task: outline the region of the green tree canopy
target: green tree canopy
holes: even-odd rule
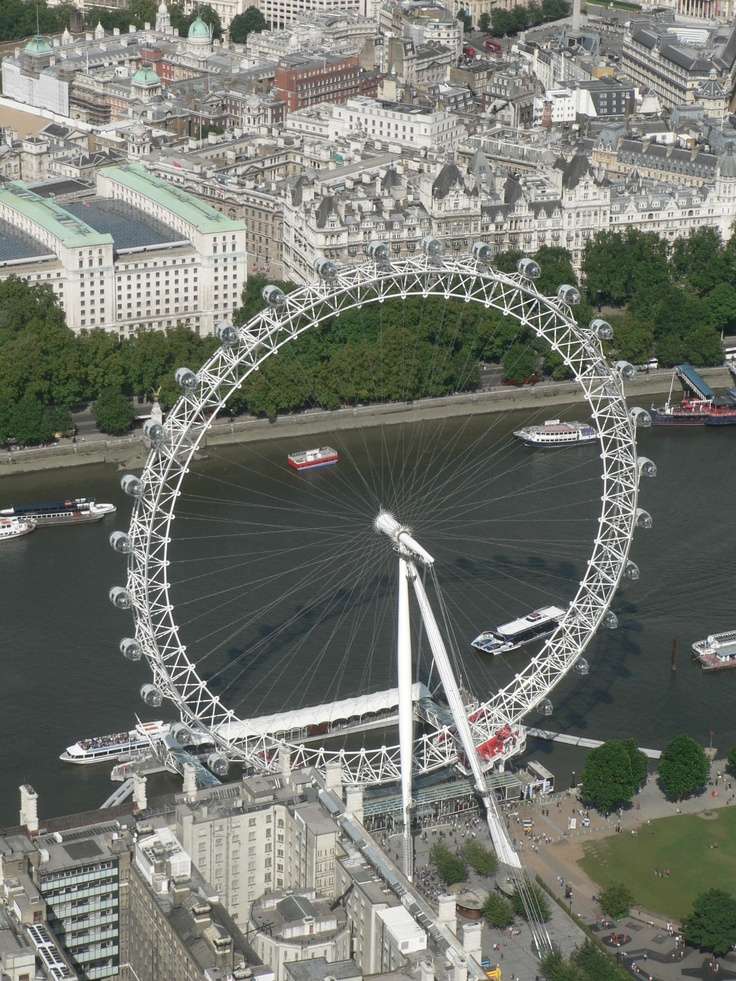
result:
[[[658,768],[658,776],[660,785],[668,800],[681,800],[702,790],[706,785],[709,774],[709,765],[703,747],[688,735],[680,735],[673,738],[662,754]]]
[[[102,389],[94,405],[93,410],[98,427],[103,432],[114,435],[121,435],[131,430],[135,417],[135,413],[129,399],[113,388]]]
[[[663,284],[669,284],[668,243],[653,233],[641,232],[635,229],[629,229],[624,233],[612,231],[601,232],[586,244],[583,257],[583,266],[588,294],[593,303],[600,301],[616,305],[624,305],[636,295],[643,294]]]
[[[716,228],[706,226],[693,230],[687,238],[680,238],[673,241],[670,261],[675,279],[689,286],[701,295],[706,293],[728,278],[727,262],[723,254],[723,246],[720,235]]]
[[[259,33],[267,29],[267,23],[262,13],[257,7],[249,6],[243,13],[235,16],[230,23],[229,30],[230,39],[235,43],[245,43],[250,33]]]
[[[540,363],[539,353],[529,344],[521,342],[511,345],[503,356],[502,363],[504,380],[515,384],[523,384],[534,378]]]
[[[433,844],[430,854],[430,860],[435,867],[439,876],[446,885],[452,885],[464,881],[466,877],[466,868],[462,859],[456,854],[452,852],[442,843]]]
[[[540,292],[546,295],[554,295],[562,284],[577,285],[578,280],[572,264],[572,257],[569,251],[565,248],[549,246],[542,246],[535,254],[534,258],[540,264],[541,274],[536,284]]]
[[[683,932],[688,944],[709,951],[718,956],[725,956],[736,944],[736,898],[721,889],[711,889],[699,895],[694,901],[692,911],[683,923]]]
[[[728,754],[726,767],[728,772],[733,776],[736,776],[736,747],[732,747]]]
[[[32,4],[22,0],[3,0],[0,4],[0,41],[14,41],[35,35],[38,29],[43,34],[55,34],[61,32],[70,25],[74,10],[73,4],[66,3],[56,7],[49,7],[46,0],[38,0]],[[38,26],[36,18],[38,12]]]
[[[185,38],[193,21],[199,17],[211,28],[213,39],[218,40],[222,37],[222,27],[220,17],[216,10],[206,3],[199,4],[190,13],[186,13],[182,4],[174,3],[169,6],[171,25]]]
[[[612,740],[589,752],[582,775],[581,788],[582,799],[589,805],[606,814],[618,808],[628,805],[646,777],[646,759],[631,740],[625,742]]]
[[[492,891],[488,895],[483,907],[483,915],[487,923],[493,928],[505,929],[513,924],[514,920],[514,913],[511,902],[505,897],[498,892]]]
[[[730,282],[720,282],[706,295],[705,300],[708,312],[708,319],[713,328],[717,331],[732,332],[736,327],[736,288]]]
[[[483,846],[475,839],[471,839],[464,844],[463,852],[463,856],[468,865],[479,875],[488,876],[495,874],[498,866],[496,855],[491,851]]]
[[[600,906],[604,914],[616,919],[627,916],[634,900],[632,893],[624,883],[612,883],[603,889],[598,897]]]

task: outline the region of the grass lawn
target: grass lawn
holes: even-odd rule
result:
[[[653,912],[680,919],[689,913],[693,899],[701,892],[709,888],[720,888],[736,895],[736,807],[726,807],[713,812],[714,816],[707,819],[698,816],[684,815],[656,820],[641,827],[637,835],[622,833],[585,845],[585,854],[580,864],[589,877],[602,886],[615,882],[624,882],[634,895],[636,903]],[[671,871],[670,878],[654,876],[654,869]]]

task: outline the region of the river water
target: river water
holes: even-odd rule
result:
[[[555,452],[530,450],[509,438],[512,429],[530,419],[527,413],[401,426],[329,436],[343,456],[337,469],[307,476],[292,475],[283,465],[294,441],[223,447],[196,465],[179,505],[172,550],[173,595],[190,655],[226,703],[250,715],[324,701],[393,685],[394,556],[369,526],[378,506],[392,507],[434,554],[457,650],[455,666],[475,693],[486,694],[519,669],[514,656],[489,662],[472,652],[468,643],[476,631],[550,602],[570,600],[589,549],[598,491],[595,449],[584,447]],[[106,590],[124,577],[121,562],[106,545],[109,532],[128,523],[129,502],[119,490],[119,475],[112,467],[94,466],[2,478],[3,504],[85,495],[116,503],[119,514],[100,525],[43,529],[0,549],[2,592],[2,670],[0,676],[0,825],[17,822],[17,785],[30,781],[39,792],[42,817],[96,807],[112,790],[105,767],[68,767],[57,755],[76,738],[130,728],[135,713],[153,718],[137,696],[148,669],[124,661],[116,649],[119,638],[131,631],[128,617],[109,606]],[[651,431],[641,433],[640,451],[657,461],[659,476],[642,484],[641,502],[654,516],[654,529],[639,534],[631,555],[642,569],[640,582],[626,585],[615,603],[621,628],[600,634],[590,648],[591,673],[585,679],[571,675],[553,695],[554,716],[531,723],[600,739],[634,736],[642,746],[659,747],[680,731],[727,750],[736,742],[736,671],[705,675],[689,660],[689,644],[711,632],[736,627],[734,604],[733,484],[736,431]],[[566,747],[537,744],[532,749],[565,783],[584,755]],[[672,671],[672,640],[679,642],[676,671]]]

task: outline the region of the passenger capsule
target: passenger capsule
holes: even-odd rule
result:
[[[636,373],[636,368],[629,362],[621,360],[615,363],[615,368],[623,379],[628,380],[632,379]]]
[[[605,613],[602,620],[603,625],[608,629],[617,629],[619,625],[619,620],[617,616],[613,611],[609,609]]]
[[[218,323],[216,329],[216,333],[219,340],[223,347],[231,347],[238,341],[238,331],[236,327],[226,321]]]
[[[389,260],[389,252],[388,243],[377,241],[369,244],[368,249],[368,254],[373,261],[377,263],[383,263]]]
[[[131,545],[129,535],[125,532],[117,530],[111,533],[109,537],[109,543],[111,548],[116,552],[122,554],[129,554],[131,551]]]
[[[190,369],[186,367],[179,367],[175,373],[175,380],[177,385],[185,392],[191,392],[196,389],[198,382],[197,375]]]
[[[133,638],[125,637],[120,642],[119,649],[124,658],[130,661],[135,662],[140,661],[142,656],[142,650],[138,641]]]
[[[652,421],[650,413],[641,407],[632,407],[630,410],[630,417],[637,428],[648,428],[652,426]]]
[[[144,488],[143,482],[141,478],[135,475],[127,474],[120,479],[120,486],[124,493],[131,497],[138,498],[142,497]]]
[[[227,775],[229,768],[229,761],[223,754],[217,753],[212,753],[207,758],[207,766],[217,777],[223,777]]]
[[[548,717],[552,715],[554,710],[553,704],[550,699],[544,699],[540,705],[540,712],[543,716]]]
[[[657,477],[657,466],[651,459],[642,456],[638,458],[638,465],[639,475],[651,478]]]
[[[624,568],[624,577],[631,581],[638,581],[640,578],[640,571],[638,565],[629,559]]]
[[[161,706],[163,699],[161,692],[152,684],[148,683],[143,685],[140,690],[140,696],[144,703],[151,707],[157,708]]]
[[[440,241],[429,236],[425,236],[422,241],[422,248],[425,254],[429,258],[438,258],[442,252],[442,246]]]
[[[653,528],[653,520],[651,514],[642,508],[637,508],[635,519],[636,527],[647,530]]]
[[[143,427],[144,435],[148,440],[152,447],[159,447],[163,444],[165,437],[165,431],[162,424],[152,419],[146,421]]]
[[[109,599],[112,605],[121,610],[128,610],[131,606],[131,599],[130,594],[126,588],[121,586],[114,586],[109,591]]]
[[[539,278],[541,274],[541,268],[537,262],[530,258],[527,257],[520,259],[517,265],[517,270],[520,275],[527,279],[534,280]]]
[[[581,300],[580,291],[575,287],[568,284],[564,284],[559,287],[557,293],[558,300],[572,306],[579,304]]]
[[[335,262],[324,257],[320,257],[315,263],[315,270],[317,274],[321,279],[328,280],[334,279],[338,273],[338,267]]]
[[[590,667],[589,663],[585,657],[581,657],[575,662],[574,669],[575,673],[582,677],[588,675],[590,671]]]
[[[487,263],[491,261],[493,257],[493,249],[490,244],[482,242],[477,242],[472,245],[471,254],[474,259],[479,262]]]
[[[192,731],[186,723],[178,722],[172,725],[169,731],[169,733],[174,740],[181,746],[189,745],[192,738]]]
[[[601,340],[607,341],[613,339],[614,332],[610,323],[601,318],[597,318],[590,322],[590,330]]]
[[[267,285],[262,292],[262,298],[267,305],[273,308],[277,308],[283,306],[286,302],[287,296],[281,288],[274,285]]]

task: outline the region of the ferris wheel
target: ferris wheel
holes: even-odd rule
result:
[[[371,245],[366,263],[346,269],[324,259],[317,264],[317,281],[287,294],[274,285],[264,290],[265,309],[242,326],[220,325],[220,347],[198,371],[180,367],[175,376],[183,393],[162,424],[147,425],[150,453],[141,476],[124,475],[121,488],[135,500],[130,529],[110,536],[113,549],[127,556],[127,583],[109,591],[112,605],[133,611],[136,634],[121,641],[121,653],[131,661],[146,659],[153,677],[140,691],[146,704],[173,703],[187,732],[204,733],[216,748],[209,762],[215,772],[225,772],[232,761],[267,771],[278,771],[286,751],[291,767],[341,765],[345,782],[364,785],[400,780],[406,807],[411,796],[411,773],[424,773],[458,763],[487,795],[483,772],[498,766],[524,746],[523,720],[535,710],[548,715],[552,690],[571,672],[588,673],[585,651],[599,626],[615,627],[618,620],[609,606],[622,580],[637,580],[640,572],[628,555],[636,527],[650,527],[652,518],[638,506],[639,478],[656,475],[656,465],[636,452],[636,427],[651,424],[646,411],[627,407],[623,383],[635,373],[630,363],[608,363],[601,344],[612,336],[611,326],[599,318],[584,327],[576,322],[572,309],[581,299],[575,286],[562,285],[555,296],[543,296],[534,284],[541,271],[534,259],[522,259],[515,274],[502,273],[491,266],[492,249],[480,243],[465,257],[444,257],[437,242],[427,241],[421,255],[393,261],[385,243]],[[391,601],[398,614],[392,651],[398,688],[342,701],[342,714],[395,711],[399,735],[395,745],[330,746],[328,739],[295,741],[289,736],[304,723],[284,711],[256,719],[235,709],[206,675],[195,651],[183,640],[172,578],[170,548],[177,511],[207,434],[232,395],[269,360],[307,332],[367,305],[414,298],[475,304],[517,323],[555,352],[577,384],[597,434],[600,468],[596,474],[600,502],[582,571],[560,620],[540,651],[496,689],[471,697],[453,670],[449,620],[440,585],[444,569],[431,550],[432,524],[423,533],[402,514],[400,499],[363,517],[374,543],[365,547],[395,565]],[[419,621],[444,698],[441,712],[413,673],[410,596],[415,598]],[[497,849],[507,863],[516,864],[510,845],[504,853],[503,833],[491,827]],[[387,465],[408,470],[399,450]],[[306,589],[318,586],[306,573]],[[252,526],[265,512],[254,512]],[[358,555],[356,576],[364,565]]]

